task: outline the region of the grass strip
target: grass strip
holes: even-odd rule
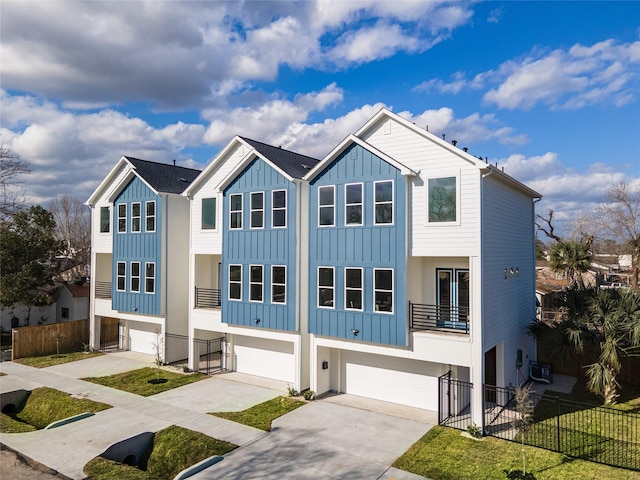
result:
[[[216,416],[222,418],[266,431],[270,431],[272,421],[279,417],[304,405],[306,402],[285,397],[277,397],[275,398],[254,406],[242,411],[234,412],[211,412],[210,415]]]
[[[44,428],[51,423],[86,412],[98,412],[112,407],[101,402],[97,402],[84,398],[72,398],[68,393],[47,387],[40,387],[31,392],[24,405],[16,414],[11,416],[3,414],[0,424],[3,433],[20,433]]]
[[[143,368],[109,376],[84,378],[83,380],[135,394],[143,396],[149,396],[186,385],[207,378],[205,374],[197,373],[182,374],[161,369],[158,372],[156,368],[150,367]],[[167,381],[163,383],[153,383],[158,377]]]
[[[394,467],[419,475],[440,480],[451,480],[480,478],[490,480],[520,477],[508,477],[508,473],[522,470],[521,448],[520,444],[486,436],[483,441],[476,441],[462,436],[460,431],[448,428],[435,426],[394,463]],[[525,446],[527,469],[536,480],[584,480],[591,479],[624,480],[640,480],[640,473],[567,457],[561,454],[542,449]]]
[[[19,363],[28,366],[38,368],[44,368],[61,364],[82,360],[103,355],[101,352],[83,352],[72,352],[68,353],[31,357],[26,357],[14,360],[15,363]]]

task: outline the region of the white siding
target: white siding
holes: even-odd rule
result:
[[[167,251],[165,270],[164,274],[169,288],[161,290],[167,294],[166,325],[166,331],[173,334],[188,335],[188,314],[190,293],[189,288],[189,260],[188,243],[189,221],[189,199],[175,195],[167,195],[164,200],[167,204],[168,222],[164,226],[168,226],[166,247]]]

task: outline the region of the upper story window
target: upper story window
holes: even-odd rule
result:
[[[286,202],[287,196],[286,198],[287,190],[276,190],[272,192],[272,227],[277,228],[282,227],[286,227],[286,209],[287,207]]]
[[[130,288],[131,292],[140,292],[140,262],[131,262],[130,284]]]
[[[145,293],[155,293],[155,263],[151,262],[147,262],[145,265]]]
[[[381,181],[374,183],[374,219],[375,224],[393,224],[393,181]]]
[[[242,229],[242,210],[243,198],[242,194],[231,194],[230,197],[230,229]]]
[[[216,198],[202,198],[201,207],[201,230],[210,230],[216,228]]]
[[[334,298],[335,284],[334,267],[318,267],[318,307],[330,308],[334,308]]]
[[[363,225],[363,186],[360,182],[355,184],[345,184],[345,225]]]
[[[228,298],[231,300],[242,300],[242,265],[229,265],[229,277]]]
[[[147,201],[145,206],[146,210],[146,224],[145,228],[146,232],[155,232],[156,228],[156,201]]]
[[[254,192],[250,194],[250,228],[264,228],[264,192]]]
[[[323,186],[318,188],[318,222],[319,226],[331,226],[335,225],[335,186]]]
[[[442,178],[432,178],[428,180],[428,223],[453,222],[457,222],[457,181],[456,177],[444,177]]]
[[[117,270],[116,287],[117,291],[126,291],[126,262],[117,262],[117,267],[116,272]]]
[[[131,232],[141,232],[141,204],[138,202],[131,204]]]
[[[110,233],[110,207],[106,206],[100,208],[100,233]]]
[[[286,266],[272,266],[271,285],[272,294],[271,297],[271,303],[286,303]]]
[[[393,313],[393,270],[389,269],[374,269],[374,310],[377,312]]]
[[[127,204],[118,204],[117,208],[118,216],[118,233],[127,233]]]
[[[263,265],[250,265],[250,301],[255,302],[263,302],[263,293],[264,289],[263,278]]]
[[[363,284],[362,280],[363,272],[361,268],[345,268],[345,309],[352,310],[362,310],[363,300]]]

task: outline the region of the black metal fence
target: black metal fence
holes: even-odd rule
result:
[[[410,322],[410,327],[412,331],[422,331],[429,330],[444,331],[465,334],[469,334],[469,309],[464,307],[418,304],[409,302]]]
[[[219,308],[221,305],[221,289],[215,289],[201,288],[195,287],[195,308]]]
[[[208,375],[221,372],[226,371],[227,367],[227,359],[226,336],[212,339],[201,339],[193,338],[193,344],[195,357],[198,358],[198,371]]]
[[[104,352],[123,350],[125,338],[124,340],[123,330],[119,322],[105,322],[103,321],[100,326],[100,340],[99,351]]]
[[[439,400],[438,421],[439,425],[443,425],[462,430],[466,430],[472,423],[470,408],[473,384],[452,378],[452,373],[448,372],[439,378]]]

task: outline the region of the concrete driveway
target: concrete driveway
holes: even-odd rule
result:
[[[8,375],[0,377],[0,393],[20,388],[31,389],[44,385],[114,406],[89,418],[54,429],[21,434],[2,434],[2,443],[28,457],[73,479],[84,479],[83,466],[113,443],[146,431],[154,432],[174,424],[240,445],[221,462],[196,475],[192,479],[241,479],[264,478],[293,479],[319,478],[390,479],[415,479],[422,478],[389,467],[394,461],[435,424],[435,417],[427,411],[403,411],[401,407],[349,396],[339,396],[312,402],[276,420],[270,433],[208,415],[212,411],[241,410],[286,393],[285,387],[267,383],[260,386],[243,383],[252,379],[234,374],[216,376],[176,389],[146,398],[79,380],[84,377],[107,375],[151,365],[152,358],[133,357],[122,352],[43,369],[35,369],[11,362],[0,363],[0,371]],[[360,408],[338,403],[357,404]]]

